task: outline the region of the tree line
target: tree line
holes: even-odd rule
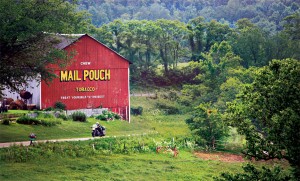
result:
[[[228,24],[212,20],[207,22],[204,17],[197,17],[185,23],[175,20],[160,19],[155,21],[149,20],[121,20],[119,19],[95,29],[93,33],[96,39],[105,44],[134,63],[131,66],[131,76],[132,84],[141,81],[139,77],[144,77],[145,82],[155,83],[159,86],[170,85],[172,81],[172,77],[175,78],[178,72],[177,66],[179,62],[185,62],[194,61],[199,62],[207,60],[208,56],[212,57],[213,63],[220,64],[220,57],[225,55],[229,49],[232,53],[240,58],[240,65],[245,68],[253,66],[260,67],[266,65],[273,59],[280,59],[291,58],[300,59],[299,28],[299,15],[298,13],[285,17],[282,22],[284,29],[274,34],[265,31],[261,28],[253,23],[248,19],[244,18],[237,21],[233,29]],[[157,66],[163,66],[163,77],[169,77],[170,81],[160,82],[156,76],[155,78]],[[184,79],[184,74],[181,82],[190,82]],[[186,79],[191,79],[188,74]]]
[[[97,28],[104,24],[110,23],[116,19],[129,20],[150,20],[154,21],[158,19],[178,20],[185,23],[199,16],[203,16],[208,22],[214,19],[218,21],[227,22],[232,28],[236,21],[243,18],[247,18],[262,28],[273,33],[283,28],[280,22],[283,18],[292,14],[299,10],[300,5],[299,1],[291,0],[183,0],[137,0],[139,1],[131,0],[79,0],[78,5],[81,10],[87,10],[92,16],[92,22]]]
[[[159,20],[153,21],[145,20],[141,21],[133,20],[126,21],[118,20],[102,26],[95,32],[96,38],[106,43],[113,49],[133,61],[131,83],[152,84],[158,86],[178,86],[181,94],[167,98],[174,101],[183,109],[187,108],[191,116],[186,121],[192,131],[193,137],[197,144],[214,149],[218,147],[218,141],[224,139],[228,133],[229,126],[236,127],[239,133],[245,135],[247,143],[243,152],[247,157],[267,160],[274,159],[286,159],[292,167],[291,175],[283,173],[280,168],[259,170],[249,164],[244,168],[245,172],[234,175],[226,173],[219,180],[239,180],[244,178],[255,179],[297,180],[300,174],[299,163],[299,139],[300,125],[299,106],[300,94],[299,79],[300,75],[299,28],[300,17],[298,13],[285,17],[282,22],[284,29],[274,34],[265,31],[254,24],[248,19],[244,18],[237,21],[235,28],[215,20],[207,22],[203,17],[197,17],[185,23],[174,20]],[[168,100],[164,103],[160,102],[159,106],[165,109],[173,109],[174,105],[167,105]],[[189,62],[188,66],[178,68],[178,62]],[[161,74],[157,71],[157,65],[162,65]]]

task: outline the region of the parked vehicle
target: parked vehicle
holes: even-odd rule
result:
[[[92,135],[93,137],[100,136],[100,137],[105,136],[106,132],[106,130],[104,126],[101,126],[98,122],[91,127],[92,129]]]

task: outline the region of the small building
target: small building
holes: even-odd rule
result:
[[[105,108],[121,115],[122,115],[123,119],[129,120],[130,110],[129,74],[129,66],[131,63],[125,58],[87,34],[74,35],[61,35],[57,36],[62,40],[58,47],[70,53],[75,53],[75,54],[68,66],[61,69],[56,65],[49,66],[49,68],[53,69],[57,77],[49,83],[42,81],[40,85],[37,81],[32,81],[25,89],[27,91],[32,93],[32,98],[27,102],[30,104],[36,104],[38,108],[43,109],[50,107],[53,107],[56,102],[61,102],[65,104],[67,110],[90,109]],[[9,97],[16,99],[18,95],[10,92],[6,90],[4,93]]]

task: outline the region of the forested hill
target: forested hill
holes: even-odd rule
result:
[[[254,23],[268,31],[274,32],[282,29],[281,21],[285,17],[299,11],[300,5],[300,0],[79,0],[78,2],[80,9],[88,10],[88,11],[92,16],[92,23],[98,27],[104,24],[111,22],[116,19],[133,20],[154,20],[161,19],[178,20],[186,23],[195,17],[202,16],[208,21],[214,19],[220,22],[226,22],[233,27],[236,21],[243,18],[248,18]]]

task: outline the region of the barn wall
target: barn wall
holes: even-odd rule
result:
[[[110,109],[115,112],[120,113],[125,117],[128,117],[129,107],[129,62],[125,59],[89,36],[83,36],[74,44],[68,46],[65,50],[69,52],[76,51],[77,53],[73,59],[72,64],[67,67],[63,70],[61,70],[54,65],[55,73],[58,76],[49,86],[42,82],[42,91],[41,95],[42,109],[53,106],[55,102],[59,101],[65,103],[68,110],[83,109],[93,109],[101,107]],[[92,80],[93,76],[95,72],[101,72],[100,76],[102,80]],[[90,71],[90,75],[86,73]]]

